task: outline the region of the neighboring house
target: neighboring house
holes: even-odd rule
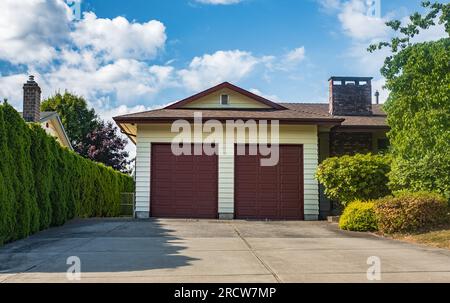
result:
[[[41,94],[41,90],[39,86],[34,80],[34,76],[30,76],[28,81],[23,86],[24,93],[23,104],[23,113],[20,113],[26,122],[40,123],[43,129],[50,135],[56,138],[57,141],[63,146],[73,150],[69,139],[66,133],[63,125],[57,112],[40,112]]]
[[[386,117],[379,105],[372,105],[371,78],[331,77],[329,104],[276,103],[226,82],[161,109],[120,116],[113,118],[121,129],[137,146],[136,169],[136,216],[140,218],[154,217],[204,218],[268,219],[279,220],[293,219],[302,220],[316,220],[329,214],[331,210],[330,203],[322,194],[315,176],[319,162],[332,155],[352,154],[358,152],[375,152],[386,147]],[[177,134],[171,131],[171,123],[181,118],[192,122],[196,112],[201,112],[204,122],[209,119],[222,120],[279,120],[280,161],[276,167],[264,167],[260,165],[261,155],[236,155],[234,147],[218,155],[176,156],[172,153],[170,143]]]

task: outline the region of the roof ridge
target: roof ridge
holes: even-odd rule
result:
[[[256,101],[264,104],[272,108],[281,110],[286,108],[280,104],[270,100],[266,98],[247,90],[235,85],[228,82],[223,82],[219,84],[202,91],[165,107],[165,109],[177,109],[184,105],[197,100],[215,92],[225,88],[232,90]]]

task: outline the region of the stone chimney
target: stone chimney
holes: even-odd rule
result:
[[[38,122],[40,119],[40,112],[41,90],[39,86],[35,81],[34,78],[35,77],[30,75],[28,81],[24,84],[23,89],[24,94],[23,97],[23,117],[25,121],[30,122]]]
[[[330,114],[338,116],[368,116],[372,115],[372,91],[371,80],[374,78],[368,77],[331,77],[329,80],[330,93],[329,98],[329,110]]]

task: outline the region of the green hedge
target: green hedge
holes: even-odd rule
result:
[[[316,176],[317,180],[325,187],[325,196],[340,203],[344,206],[355,200],[368,200],[383,197],[391,193],[388,187],[389,181],[387,175],[390,170],[390,160],[388,156],[367,154],[357,154],[353,156],[332,157],[327,159],[320,164],[317,171]]]
[[[368,201],[358,201],[351,202],[345,209],[339,221],[339,227],[342,229],[354,231],[375,231],[378,229],[377,225],[377,221],[374,208],[375,206],[374,202]]]
[[[12,106],[6,103],[0,106],[0,244],[26,237],[40,230],[53,226],[63,225],[67,220],[76,217],[89,217],[112,216],[120,215],[120,192],[134,192],[134,183],[131,177],[120,173],[110,168],[83,158],[71,151],[62,147],[37,124],[27,124]]]

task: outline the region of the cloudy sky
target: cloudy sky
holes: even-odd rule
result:
[[[22,85],[28,74],[34,74],[42,88],[44,98],[58,91],[68,90],[85,97],[103,118],[165,105],[223,81],[231,82],[276,101],[297,102],[327,102],[327,79],[332,75],[375,76],[375,88],[381,88],[383,80],[378,73],[385,53],[370,54],[365,51],[370,42],[386,40],[391,34],[384,25],[385,21],[392,18],[404,19],[409,14],[420,9],[420,0],[381,0],[381,12],[374,16],[368,13],[367,0],[156,0],[81,0],[81,20],[77,19],[65,0],[0,0],[0,98],[7,98],[19,111],[22,106]],[[420,39],[431,40],[444,36],[444,28],[438,27],[423,34]]]

